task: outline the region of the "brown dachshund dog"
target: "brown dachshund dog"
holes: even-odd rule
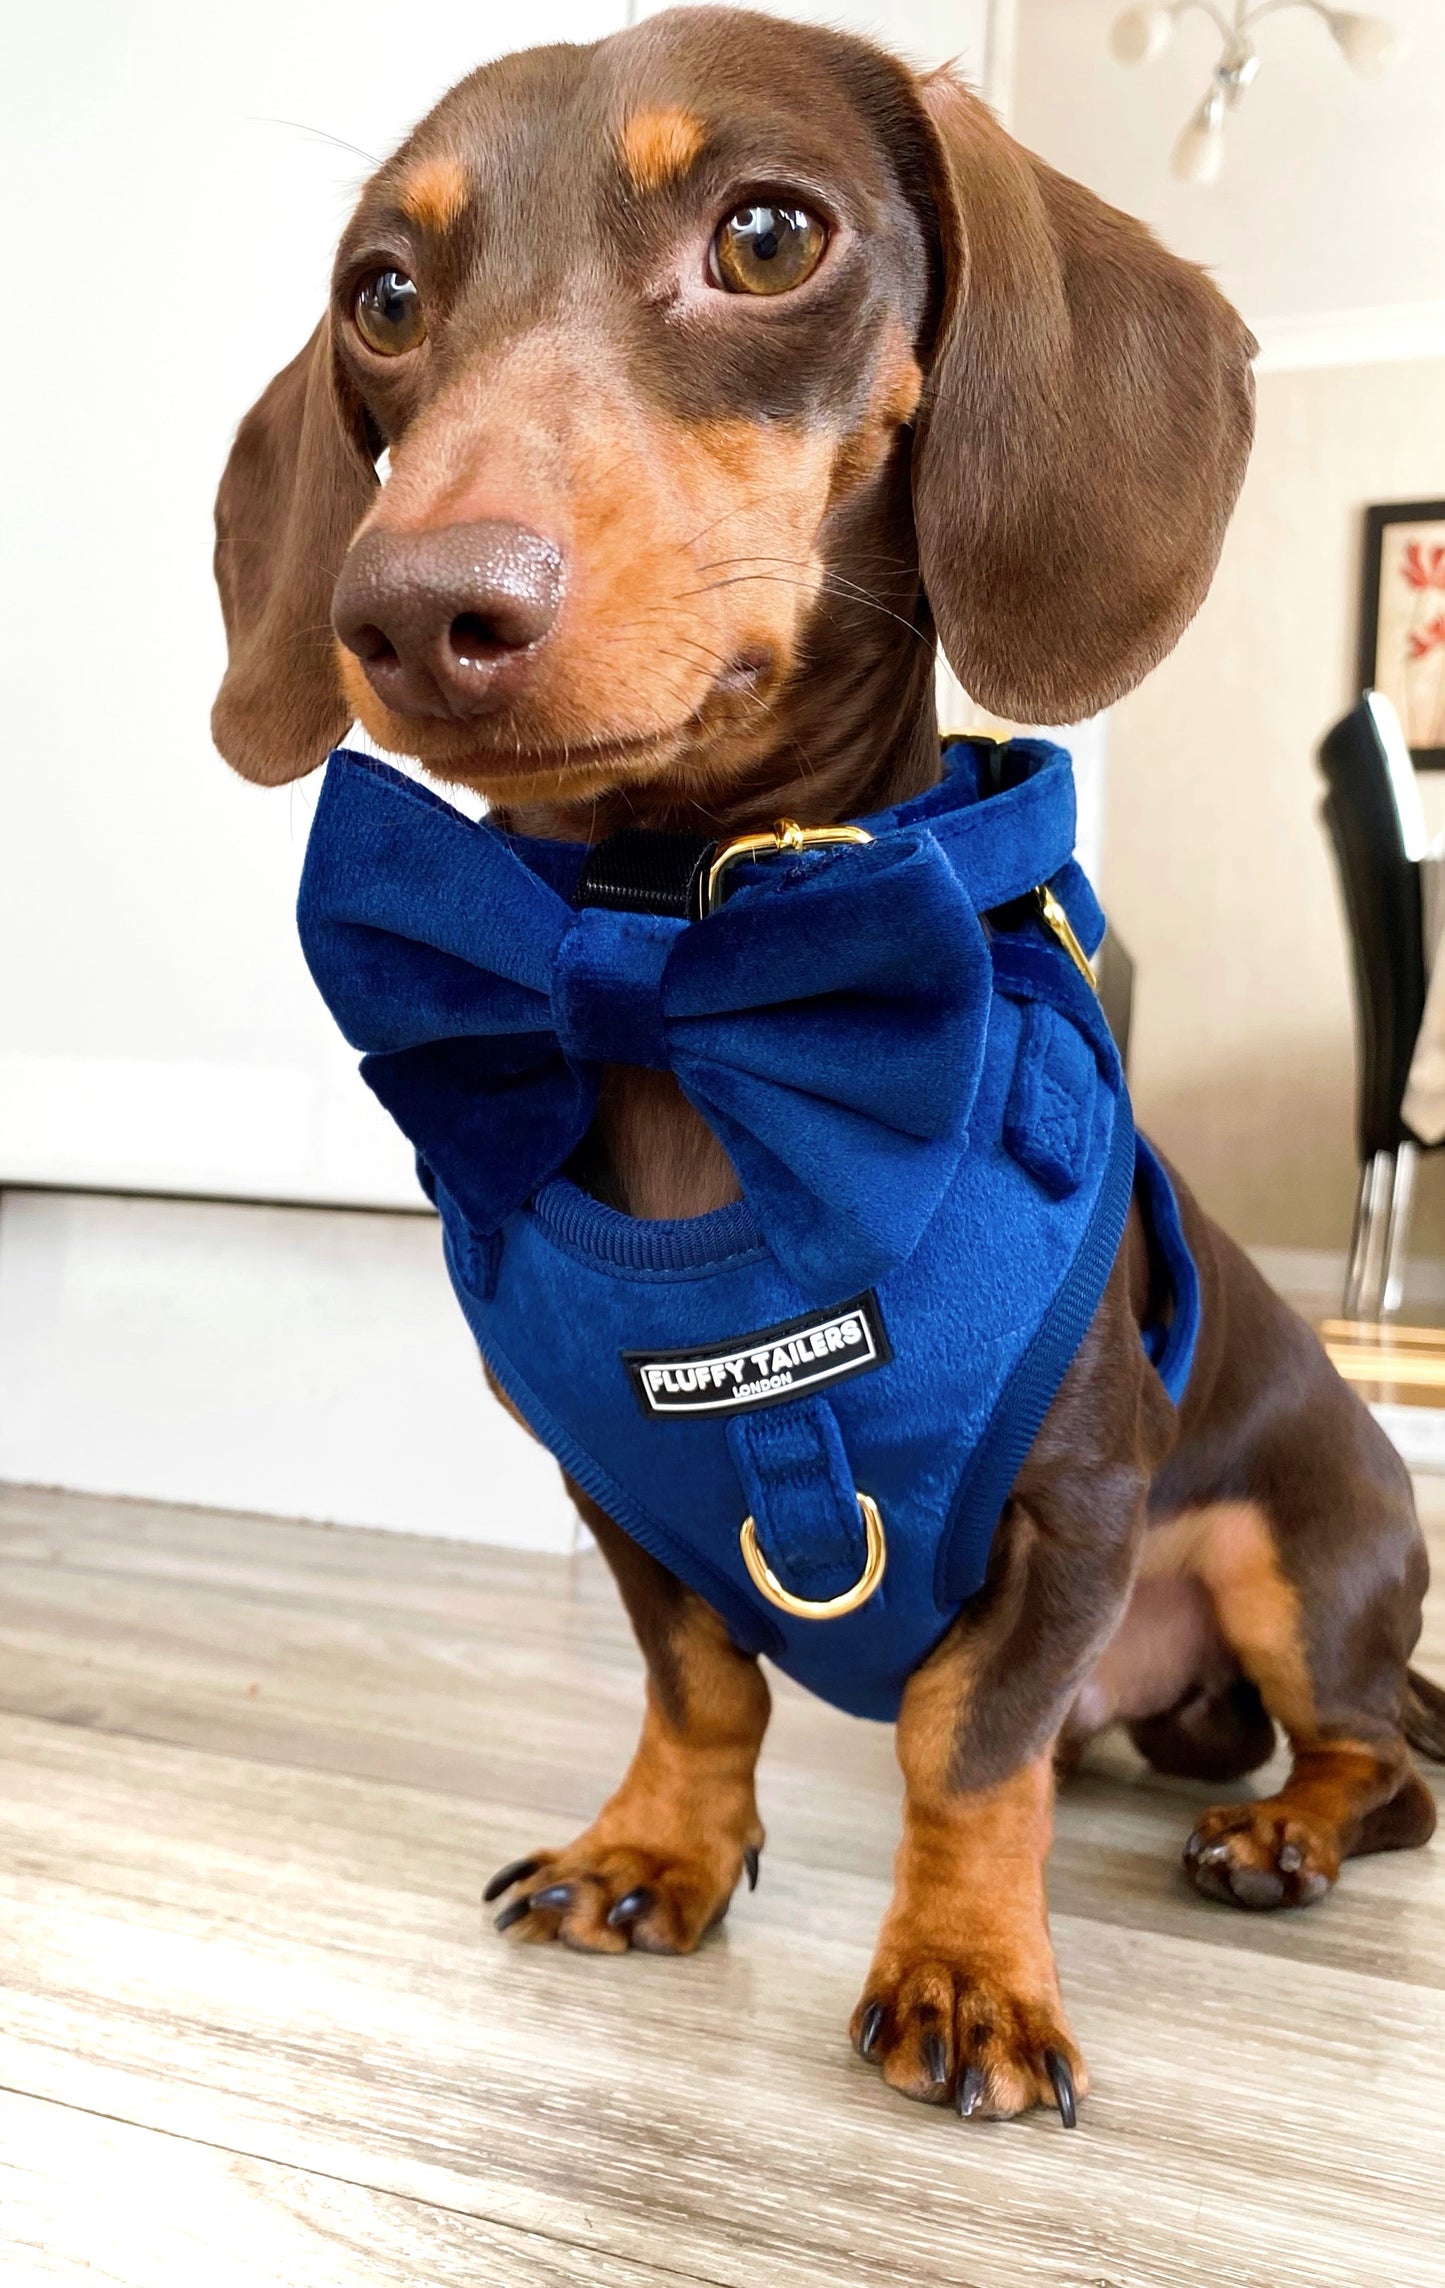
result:
[[[1251,338],[1209,282],[1129,220],[1022,151],[950,71],[923,78],[859,39],[732,10],[682,9],[600,43],[514,54],[461,82],[367,184],[341,242],[328,314],[242,424],[219,494],[217,565],[231,655],[213,719],[221,752],[246,777],[273,785],[314,769],[352,720],[444,782],[477,788],[521,831],[587,842],[628,823],[733,834],[788,816],[816,825],[890,806],[936,780],[935,633],[973,696],[1018,721],[1071,722],[1119,697],[1169,650],[1206,593],[1251,441]],[[1230,1783],[1264,1762],[1282,1725],[1295,1760],[1279,1794],[1207,1812],[1185,1848],[1187,1874],[1206,1897],[1260,1910],[1318,1900],[1351,1854],[1424,1843],[1436,1811],[1406,1746],[1445,1747],[1445,1696],[1408,1673],[1427,1570],[1405,1469],[1309,1332],[1184,1194],[1204,1291],[1203,1333],[1186,1402],[1176,1415],[1138,1341],[1149,1274],[1136,1212],[1102,1303],[1005,1508],[986,1585],[908,1686],[896,1736],[907,1790],[894,1896],[853,2022],[854,2041],[900,2092],[988,2116],[1055,2102],[1068,2122],[1088,2078],[1061,2006],[1044,1900],[1055,1764],[1119,1721],[1158,1770]],[[719,1919],[764,1839],[753,1790],[769,1688],[709,1609],[578,1496],[629,1609],[649,1670],[642,1738],[626,1779],[582,1837],[501,1871],[502,1926],[588,1950],[690,1950]],[[611,1071],[578,1180],[634,1216],[686,1217],[738,1196],[730,1162],[667,1074]]]

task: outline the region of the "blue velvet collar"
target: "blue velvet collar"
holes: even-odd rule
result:
[[[1071,853],[1076,816],[1068,755],[1040,741],[953,743],[939,784],[917,799],[860,821],[871,843],[755,863],[721,909],[700,923],[572,906],[587,850],[476,825],[391,767],[342,750],[330,760],[302,879],[299,918],[306,958],[347,1039],[368,1053],[362,1072],[477,1231],[488,1235],[562,1167],[590,1128],[605,1064],[668,1068],[727,1149],[759,1227],[782,1264],[806,1284],[846,1290],[906,1259],[934,1214],[964,1152],[998,964],[1041,971],[1105,1061],[1113,1051],[1092,995],[1026,928],[1006,953],[981,917],[1051,882],[1086,949],[1098,944],[1103,920]]]

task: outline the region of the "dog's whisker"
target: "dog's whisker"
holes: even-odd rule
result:
[[[365,161],[373,169],[379,168],[385,163],[381,158],[344,138],[309,123],[299,122],[270,115],[252,115],[252,124],[278,126],[349,152]]]
[[[759,571],[732,575],[728,578],[711,582],[690,594],[705,594],[747,583],[769,581],[801,589],[811,588],[813,594],[827,594],[838,602],[855,604],[889,619],[905,629],[917,642],[924,643],[931,641],[916,624],[860,589],[835,587],[828,574],[820,575],[816,584],[800,579],[789,580],[785,572]]]
[[[810,573],[811,569],[807,559],[762,556],[715,560],[712,564],[699,567],[703,571],[722,570],[735,566],[752,564]],[[811,576],[819,578],[838,592],[850,592],[860,600],[873,604],[877,609],[889,609],[871,590],[831,567],[823,566]]]
[[[754,492],[747,495],[701,527],[688,539],[677,544],[679,553],[690,553],[700,540],[723,524],[772,497],[766,488],[760,488]]]

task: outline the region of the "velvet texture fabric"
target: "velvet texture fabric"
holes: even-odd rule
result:
[[[472,824],[387,767],[338,756],[329,766],[302,891],[301,926],[307,957],[348,1039],[370,1052],[364,1075],[478,1231],[492,1232],[567,1160],[590,1126],[605,1064],[668,1068],[728,1150],[747,1198],[779,1258],[806,1283],[838,1275],[858,1286],[907,1256],[934,1213],[962,1153],[987,1016],[991,977],[983,932],[952,868],[930,835],[901,830],[874,844],[818,854],[742,888],[703,924],[571,906],[496,834]]]
[[[341,752],[330,761],[303,874],[299,919],[307,958],[371,1085],[412,1140],[442,1218],[452,1281],[494,1374],[542,1441],[624,1528],[721,1611],[735,1637],[844,1708],[890,1718],[908,1676],[979,1583],[1011,1482],[1095,1308],[1115,1256],[1138,1172],[1165,1298],[1149,1351],[1176,1400],[1191,1361],[1198,1292],[1166,1173],[1134,1136],[1117,1057],[1094,996],[1055,941],[1016,901],[1048,879],[1091,949],[1103,920],[1071,857],[1075,813],[1068,757],[1038,741],[1004,749],[964,741],[949,750],[940,786],[896,811],[864,820],[874,844],[758,863],[718,913],[693,924],[569,905],[586,853],[477,826],[387,766]],[[637,1222],[583,1195],[560,1172],[589,1123],[606,1062],[668,1067],[725,1144],[745,1191],[742,1203],[684,1223]],[[865,1562],[858,1490],[880,1505],[888,1547],[883,1582],[853,1615],[825,1621],[784,1615],[752,1582],[738,1544],[745,1514],[774,1573],[795,1595],[822,1601],[848,1590]],[[629,1359],[710,1356],[666,1369],[675,1412],[651,1412]]]

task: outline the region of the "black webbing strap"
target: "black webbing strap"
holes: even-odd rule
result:
[[[590,850],[573,901],[577,908],[591,906],[617,911],[657,914],[689,921],[700,918],[708,870],[716,849],[716,841],[702,836],[626,827],[600,842]]]

